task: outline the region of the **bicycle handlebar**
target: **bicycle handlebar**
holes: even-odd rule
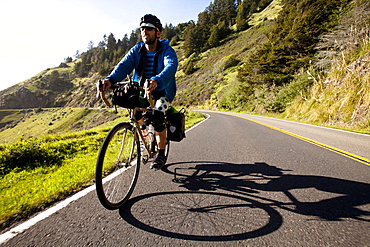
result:
[[[102,90],[103,84],[102,80],[98,80],[97,84],[96,85],[97,89],[97,93],[96,97],[98,98],[100,97],[108,107],[112,107],[112,106],[108,100],[106,99],[105,94]]]
[[[107,100],[105,96],[105,92],[103,90],[102,92],[103,82],[102,80],[98,80],[97,84],[96,85],[97,89],[97,93],[96,97],[98,98],[100,97],[108,107],[112,107],[112,104]],[[148,88],[148,81],[146,81],[144,85],[144,87],[138,87],[139,90],[143,90],[145,91],[144,96],[148,101],[151,107],[154,108],[154,102],[152,97],[151,96],[151,92],[143,88]],[[131,79],[129,81],[119,82],[115,84],[117,85],[131,85],[132,83]]]

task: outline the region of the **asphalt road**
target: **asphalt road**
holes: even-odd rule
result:
[[[99,204],[94,190],[16,235],[0,246],[223,246],[370,246],[370,165],[369,160],[370,136],[350,133],[266,118],[239,114],[230,115],[208,111],[210,118],[195,128],[187,132],[187,138],[179,143],[172,143],[168,163],[163,171],[153,171],[143,165],[135,191],[127,206],[116,211],[108,211]]]

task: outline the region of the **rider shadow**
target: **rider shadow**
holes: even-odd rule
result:
[[[236,164],[221,162],[200,161],[169,164],[163,168],[164,172],[171,173],[174,177],[173,182],[177,183],[186,190],[147,194],[131,198],[126,205],[120,209],[120,215],[127,222],[145,231],[159,235],[174,238],[201,241],[233,241],[254,238],[269,234],[280,228],[283,222],[282,216],[275,208],[289,211],[298,214],[317,217],[322,220],[339,221],[346,217],[369,222],[370,213],[357,207],[370,203],[370,184],[322,176],[294,175],[285,170],[264,163],[246,164]],[[210,226],[203,226],[199,231],[208,228],[213,228],[218,218],[212,219],[216,215],[221,215],[219,227],[227,231],[226,226],[233,222],[239,222],[242,226],[248,219],[252,223],[241,232],[235,232],[221,233],[216,230],[210,234],[198,233],[203,215],[207,215],[204,219],[212,221]],[[302,190],[310,193],[313,189],[320,192],[320,200],[312,201],[301,195],[295,190]],[[280,201],[267,197],[265,192],[283,192],[290,201]],[[263,224],[258,225],[258,218],[252,219],[254,215],[265,217]],[[187,225],[196,229],[192,232],[185,232],[183,225]],[[227,215],[222,226],[222,210],[226,210]],[[241,214],[237,217],[230,214],[241,209]],[[161,208],[158,212],[152,212],[150,208]],[[251,210],[260,210],[259,214],[253,214]],[[240,215],[247,215],[246,219],[239,219]],[[176,218],[183,220],[179,223],[175,223]],[[206,201],[210,201],[207,205],[201,204]],[[229,229],[240,229],[234,226]],[[194,204],[188,206],[187,201]],[[147,217],[143,216],[147,210]],[[164,218],[163,222],[159,219]],[[145,222],[149,218],[149,222]]]
[[[370,222],[370,212],[358,208],[358,206],[365,205],[370,203],[370,184],[341,179],[322,176],[285,174],[283,170],[265,163],[245,164],[235,164],[220,162],[196,162],[195,167],[179,168],[175,168],[172,173],[168,168],[177,164],[172,164],[166,167],[166,171],[174,174],[174,182],[181,184],[180,186],[192,191],[204,190],[209,191],[223,190],[237,193],[240,195],[246,195],[251,196],[255,199],[261,199],[270,201],[269,205],[278,207],[299,214],[311,216],[316,216],[324,220],[335,221],[339,221],[345,218],[352,218],[358,220]],[[318,201],[301,201],[291,192],[297,189],[314,189],[321,192],[325,192],[326,197]],[[263,191],[274,192],[282,192],[290,199],[291,203],[286,203],[277,201],[267,198],[260,197],[258,194]],[[181,174],[186,172],[187,170],[188,174]]]

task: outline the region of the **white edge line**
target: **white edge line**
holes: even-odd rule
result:
[[[19,225],[0,235],[0,244],[4,243],[18,234],[21,233],[37,223],[42,220],[53,214],[61,209],[65,207],[72,202],[86,195],[92,191],[95,190],[95,185],[92,185],[70,197],[60,202],[54,206],[41,213],[27,221]]]
[[[75,201],[91,192],[91,191],[95,190],[95,185],[93,185],[60,202],[54,206],[41,213],[34,217],[19,225],[0,235],[0,244],[2,244],[6,242],[20,233],[21,233],[28,229],[32,226],[55,213],[56,212],[70,204],[71,202]],[[207,118],[193,126],[187,130],[186,129],[185,133],[193,129],[209,119],[210,115],[206,113],[207,117]]]
[[[185,133],[186,133],[191,130],[195,128],[210,118],[210,115],[205,113],[202,113],[208,116],[207,117],[207,118],[198,123],[185,131]]]

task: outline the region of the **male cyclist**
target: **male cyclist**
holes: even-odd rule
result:
[[[156,101],[154,112],[153,124],[159,149],[158,154],[151,168],[160,169],[166,164],[165,152],[166,144],[166,129],[164,123],[164,118],[165,110],[159,110],[161,105],[160,101],[166,98],[171,102],[174,98],[176,94],[176,86],[175,75],[178,64],[177,56],[174,50],[169,44],[169,40],[159,40],[162,30],[162,25],[159,19],[155,15],[148,14],[141,18],[140,24],[142,41],[133,47],[117,65],[110,75],[103,80],[103,91],[110,89],[114,84],[123,80],[134,70],[133,81],[139,83],[142,87],[147,80],[150,84],[146,89],[151,93]],[[145,123],[142,119],[138,122]]]

